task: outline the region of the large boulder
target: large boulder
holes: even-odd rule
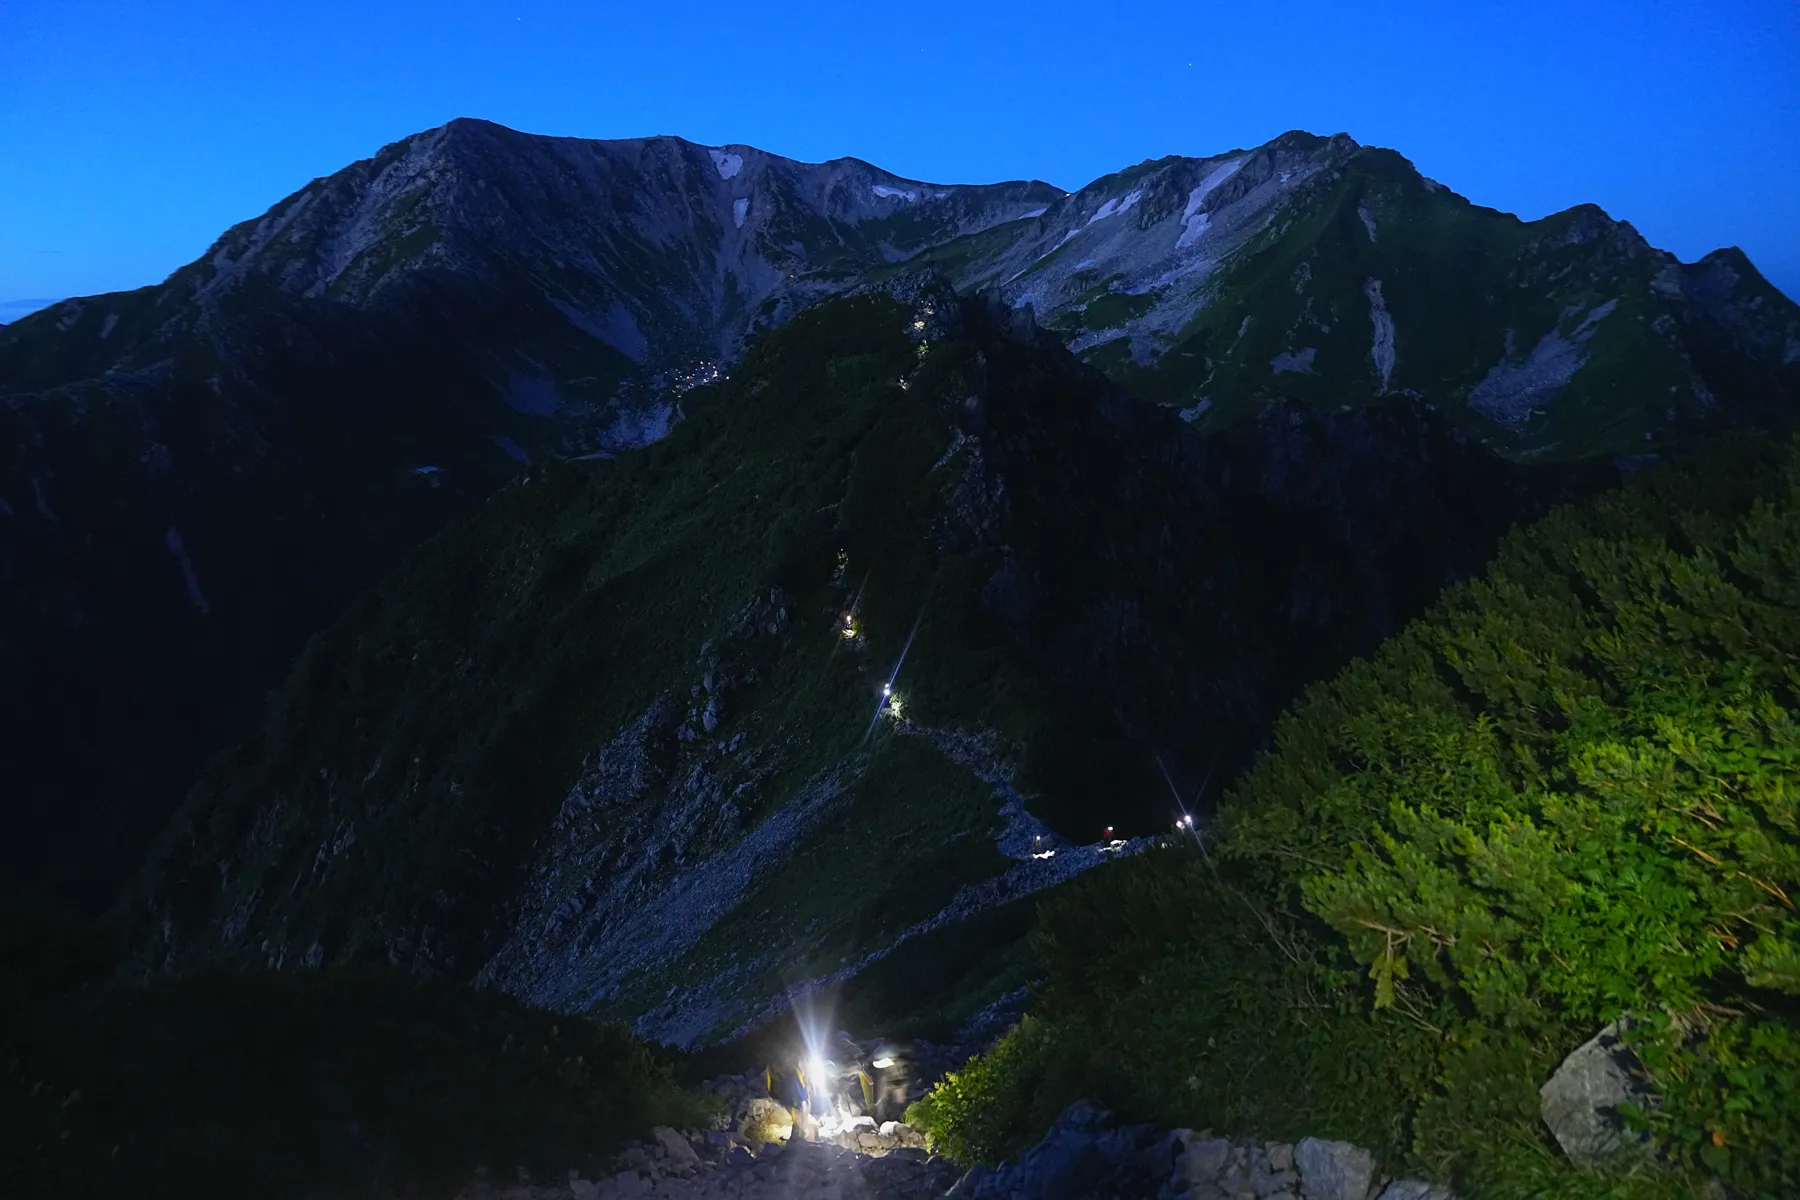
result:
[[[676,1166],[697,1164],[699,1160],[698,1155],[686,1138],[672,1128],[665,1126],[657,1126],[652,1131],[654,1138],[667,1154],[668,1161]]]
[[[1294,1155],[1299,1174],[1302,1196],[1310,1200],[1366,1200],[1375,1176],[1375,1161],[1369,1151],[1346,1142],[1307,1138],[1296,1144]]]
[[[1209,1138],[1194,1141],[1176,1161],[1174,1177],[1178,1185],[1211,1184],[1220,1178],[1230,1164],[1234,1151],[1232,1143],[1225,1139]]]
[[[1628,1019],[1611,1023],[1569,1055],[1540,1090],[1542,1118],[1571,1162],[1583,1167],[1603,1167],[1633,1160],[1647,1152],[1648,1140],[1642,1132],[1629,1130],[1619,1109],[1625,1104],[1648,1105],[1652,1096],[1647,1073],[1621,1037],[1630,1024]]]

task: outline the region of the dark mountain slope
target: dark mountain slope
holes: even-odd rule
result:
[[[1707,428],[1778,422],[1791,407],[1800,365],[1800,314],[1733,251],[1684,266],[1590,206],[1529,223],[1467,203],[1390,152],[1300,133],[1212,158],[1149,161],[1066,194],[1041,182],[952,187],[904,180],[855,159],[805,165],[742,146],[703,148],[672,137],[605,141],[536,137],[467,119],[395,143],[226,232],[207,254],[154,289],[65,302],[0,330],[0,768],[16,783],[1,868],[94,903],[105,897],[207,756],[233,739],[300,644],[421,539],[531,462],[637,448],[668,433],[687,387],[719,376],[753,334],[872,276],[935,261],[963,288],[991,282],[1011,307],[1031,307],[1079,353],[1143,398],[1169,405],[1208,432],[1299,418],[1348,454],[1365,422],[1335,409],[1400,403],[1400,414],[1366,418],[1371,429],[1432,404],[1456,427],[1517,461],[1576,461],[1677,449]],[[1380,469],[1345,465],[1345,479],[1379,486]]]
[[[667,440],[627,460],[537,468],[431,542],[310,646],[253,738],[212,765],[126,905],[144,967],[386,960],[497,985],[540,1003],[627,1015],[647,1034],[684,1042],[719,1037],[780,1003],[786,986],[851,974],[912,937],[944,937],[986,906],[1051,883],[1105,856],[1090,843],[1108,823],[1124,833],[1165,827],[1175,810],[1158,759],[1183,789],[1235,770],[1300,685],[1374,645],[1451,580],[1477,568],[1510,523],[1616,477],[1612,466],[1533,468],[1506,463],[1417,404],[1330,414],[1280,407],[1223,436],[1203,437],[1163,409],[1130,399],[1029,323],[916,276],[884,294],[830,303],[767,337],[726,382],[693,392],[692,415]],[[889,678],[901,705],[879,704]]]
[[[1040,204],[1054,189],[1031,183],[932,188],[851,160],[809,166],[744,148],[714,151],[672,138],[606,142],[530,137],[483,122],[460,121],[392,145],[228,231],[204,257],[153,289],[68,301],[0,330],[0,770],[10,782],[4,814],[12,831],[0,869],[55,884],[74,900],[104,900],[208,756],[232,740],[303,640],[443,521],[536,458],[641,444],[667,431],[679,389],[705,373],[793,288],[841,289],[841,276]]]

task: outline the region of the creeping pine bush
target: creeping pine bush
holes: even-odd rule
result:
[[[1800,452],[1731,446],[1690,470],[1648,473],[1617,493],[1557,514],[1510,539],[1484,577],[1453,589],[1377,654],[1310,690],[1279,723],[1274,744],[1225,802],[1206,858],[1190,851],[1188,929],[1136,921],[1133,898],[1163,866],[1150,854],[1078,884],[1044,907],[1047,989],[1043,1015],[1054,1031],[1082,1030],[1108,1053],[1155,1064],[1148,1032],[1106,1017],[1129,1001],[1209,1012],[1211,1046],[1234,1044],[1238,1074],[1288,1076],[1394,1114],[1401,1153],[1472,1195],[1566,1194],[1651,1195],[1712,1175],[1748,1195],[1800,1195],[1800,534]],[[1633,1180],[1581,1183],[1555,1156],[1537,1118],[1537,1088],[1563,1057],[1604,1023],[1629,1012],[1657,1099],[1632,1118],[1650,1131],[1672,1172]],[[1267,1005],[1227,1010],[1216,996],[1257,959],[1217,931],[1248,928],[1263,940]],[[1373,1020],[1395,1032],[1393,1057],[1426,1064],[1360,1080],[1352,1070],[1357,1031]],[[1179,1104],[1168,1086],[1150,1105],[1158,1114],[1266,1125],[1250,1105]],[[1180,1059],[1161,1074],[1206,1076],[1206,1055],[1190,1045],[1167,1045]],[[1315,1105],[1319,1133],[1348,1136],[1353,1118]],[[1298,1069],[1291,1048],[1298,1029],[1316,1030],[1310,1065]],[[1105,1091],[1105,1073],[1091,1072],[1079,1083]]]

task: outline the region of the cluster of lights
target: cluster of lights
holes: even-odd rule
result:
[[[715,363],[703,362],[691,370],[676,376],[674,385],[675,391],[684,391],[717,381],[723,377],[720,367]]]
[[[1193,817],[1189,814],[1184,814],[1175,822],[1177,830],[1191,830],[1193,827]]]
[[[843,617],[842,635],[846,640],[854,639],[857,635],[853,614],[849,613],[845,613]]]

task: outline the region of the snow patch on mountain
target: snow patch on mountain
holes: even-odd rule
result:
[[[631,311],[616,299],[609,304],[604,323],[605,335],[604,340],[640,365],[649,359],[649,344]]]
[[[1371,354],[1380,381],[1382,393],[1387,392],[1395,358],[1395,327],[1391,316],[1386,309],[1380,279],[1369,279],[1364,286],[1364,293],[1370,304],[1373,339]]]
[[[595,321],[579,308],[566,300],[549,292],[544,292],[546,300],[577,328],[597,340],[608,341],[606,329],[600,322]]]
[[[714,149],[709,149],[709,154],[718,172],[721,179],[729,180],[737,175],[743,164],[743,159],[741,155]]]
[[[1359,204],[1357,214],[1360,219],[1371,242],[1375,242],[1377,232],[1375,220],[1367,208]]]
[[[1143,194],[1142,188],[1132,191],[1122,198],[1108,198],[1086,223],[1089,225],[1106,218],[1123,214],[1136,204]]]
[[[1019,219],[1027,219],[1041,217],[1047,212],[1047,208],[1042,207],[1023,213]]]
[[[1176,249],[1183,249],[1197,241],[1210,228],[1210,214],[1203,213],[1184,213],[1182,220],[1183,229],[1176,242]]]
[[[750,207],[750,200],[746,198],[740,198],[733,201],[734,226],[741,229],[744,224]]]
[[[1275,356],[1270,362],[1273,373],[1299,373],[1314,374],[1313,366],[1317,351],[1316,347],[1307,347],[1291,352],[1285,351]]]
[[[877,184],[872,186],[872,190],[875,196],[882,198],[899,198],[911,202],[916,202],[919,198],[919,192],[915,190],[901,189]]]

